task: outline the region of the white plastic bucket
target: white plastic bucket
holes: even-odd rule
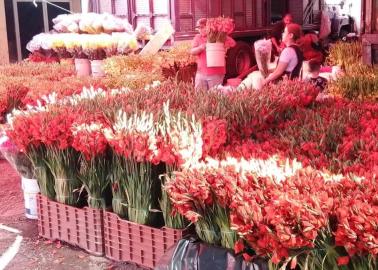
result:
[[[105,73],[103,69],[103,60],[92,60],[91,62],[91,66],[92,76],[95,77],[102,77],[106,74]]]
[[[207,67],[224,67],[225,65],[225,54],[226,52],[225,48],[224,43],[216,42],[218,43],[207,43],[206,46],[206,55]]]
[[[24,195],[25,211],[25,216],[30,219],[38,219],[37,206],[37,195],[40,191],[37,180],[35,179],[30,179],[22,177],[22,187]]]
[[[87,59],[85,59],[75,58],[75,69],[78,76],[89,76],[91,73],[91,65],[89,60]]]

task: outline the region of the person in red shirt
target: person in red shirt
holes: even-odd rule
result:
[[[197,56],[197,71],[195,79],[195,89],[210,89],[214,87],[223,83],[224,77],[226,73],[226,67],[207,67],[206,58],[206,47],[207,39],[206,28],[207,18],[202,18],[197,21],[196,28],[199,32],[194,38],[192,42],[192,48],[190,53]],[[237,44],[231,37],[227,37],[225,44],[226,49],[233,47]]]
[[[298,42],[299,47],[302,49],[304,58],[305,61],[314,60],[321,63],[324,61],[324,57],[320,49],[319,40],[318,36],[314,33],[308,33],[302,37]]]

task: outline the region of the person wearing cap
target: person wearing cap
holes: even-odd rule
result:
[[[275,82],[281,80],[285,75],[290,79],[294,79],[299,77],[302,68],[303,60],[303,54],[301,50],[297,44],[297,40],[301,37],[302,33],[300,25],[292,23],[286,26],[283,34],[282,39],[286,46],[282,51],[280,55],[276,69],[268,77],[264,79],[262,84],[265,85],[271,82]]]
[[[197,58],[197,70],[195,78],[195,89],[205,89],[207,90],[212,88],[223,83],[224,77],[226,73],[226,67],[207,67],[206,56],[206,49],[207,37],[206,28],[207,18],[202,18],[197,21],[196,26],[196,30],[200,32],[194,38],[192,42],[192,48],[190,52],[193,56],[194,54]],[[227,49],[236,45],[236,43],[231,37],[227,37],[225,44],[225,48]]]

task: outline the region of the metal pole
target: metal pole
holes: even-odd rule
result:
[[[67,12],[71,14],[73,14],[73,12],[57,5],[46,0],[41,0],[41,1],[51,5],[57,8]],[[36,8],[37,6],[37,1],[35,0],[33,0],[33,3]]]

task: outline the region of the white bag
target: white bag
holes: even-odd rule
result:
[[[245,78],[242,82],[237,89],[239,90],[252,89],[257,90],[261,90],[263,86],[264,77],[262,73],[259,71],[254,71]]]
[[[269,65],[271,57],[272,45],[272,43],[270,39],[261,39],[263,40],[259,40],[254,43],[255,53],[255,57],[259,70],[262,74],[263,76],[267,76],[269,72]]]

